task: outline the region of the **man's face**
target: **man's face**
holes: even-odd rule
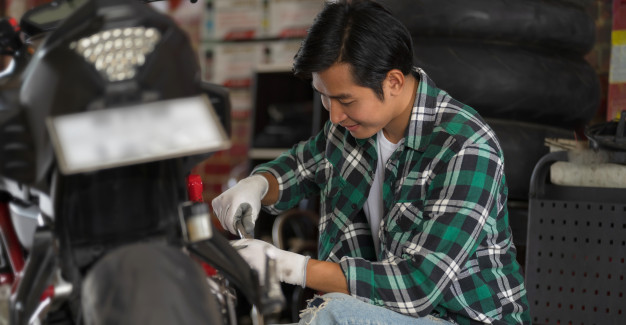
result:
[[[344,63],[336,63],[326,70],[312,74],[312,84],[316,91],[320,93],[322,104],[329,113],[331,122],[343,126],[356,138],[362,139],[371,137],[397,117],[398,113],[392,102],[388,100],[381,101],[376,95],[372,89],[356,85],[353,81],[349,65]],[[383,90],[386,99],[389,98],[383,81]]]

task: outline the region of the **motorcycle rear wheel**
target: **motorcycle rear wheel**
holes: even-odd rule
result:
[[[217,299],[208,287],[206,276],[199,266],[179,250],[163,244],[133,244],[118,249],[108,254],[95,264],[86,277],[82,286],[82,306],[85,324],[103,325],[114,324],[224,324],[225,320]]]

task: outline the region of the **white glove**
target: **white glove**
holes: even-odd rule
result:
[[[247,233],[252,233],[261,207],[261,201],[268,191],[269,185],[268,181],[262,175],[254,175],[243,179],[234,186],[221,194],[212,200],[212,207],[220,222],[223,227],[233,234],[237,234],[235,223],[241,219]]]
[[[241,239],[231,242],[231,245],[238,249],[239,253],[249,265],[259,273],[260,283],[264,283],[266,268],[266,256],[275,259],[276,270],[279,280],[283,282],[304,287],[306,286],[306,268],[310,257],[279,249],[267,242],[255,239]]]

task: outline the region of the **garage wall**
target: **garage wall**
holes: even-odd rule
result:
[[[193,172],[201,175],[205,184],[205,201],[209,202],[214,197],[223,191],[226,184],[244,176],[249,169],[248,162],[251,122],[250,111],[252,98],[245,90],[249,84],[239,83],[245,87],[233,87],[231,94],[233,103],[232,130],[232,148],[218,153],[196,167]],[[207,34],[207,21],[215,8],[207,4],[216,3],[220,0],[200,0],[196,3],[192,4],[185,0],[171,0],[170,2],[158,4],[159,8],[169,12],[189,34],[198,52],[199,57],[204,67],[205,79],[211,79],[210,71],[207,61],[207,47],[230,45],[229,41],[219,37],[212,39]],[[595,70],[599,76],[602,89],[601,94],[601,105],[593,122],[603,122],[606,115],[609,67],[611,46],[612,0],[594,0],[587,10],[596,23],[596,41],[593,49],[585,57]],[[24,11],[40,4],[49,2],[49,0],[0,0],[0,10],[4,16],[20,17]],[[273,42],[282,38],[276,35],[268,37],[263,35],[258,34],[239,34],[250,38],[247,44],[254,48],[260,46],[267,46],[261,41],[268,41]],[[265,3],[265,7],[261,6],[259,10],[266,10],[268,0],[236,0],[247,6],[255,6],[254,2]],[[236,39],[234,45],[240,46],[245,43]],[[274,2],[287,2],[287,0],[274,0]],[[263,16],[252,11],[251,15]],[[293,46],[286,47],[289,51],[293,50]],[[295,3],[304,0],[290,0]],[[265,49],[261,53],[268,53]],[[284,58],[293,54],[289,53]],[[259,29],[265,28],[261,25]]]

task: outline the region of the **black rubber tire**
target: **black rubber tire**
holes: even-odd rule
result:
[[[135,244],[120,248],[110,253],[94,265],[84,280],[82,290],[82,301],[85,324],[168,324],[224,324],[217,298],[211,293],[206,280],[206,276],[199,266],[179,250],[162,244]]]
[[[597,0],[545,0],[543,1],[550,2],[554,2],[568,5],[576,7],[582,10],[590,10],[593,5],[593,4],[597,2]]]
[[[525,267],[526,246],[528,231],[527,232],[528,225],[528,201],[509,201],[507,206],[509,215],[509,224],[512,232],[513,242],[516,247],[516,259],[524,269]]]
[[[581,0],[557,1],[535,0],[442,0],[378,0],[384,5],[406,26],[414,38],[438,38],[475,39],[484,42],[510,43],[581,54],[587,54],[592,48],[595,41],[595,21],[581,6]]]
[[[575,139],[575,133],[573,129],[550,127],[543,125],[506,120],[494,119],[486,119],[487,124],[494,130],[503,151],[504,157],[505,175],[509,192],[509,200],[517,200],[524,201],[528,200],[531,175],[534,168],[539,159],[549,152],[549,148],[545,144],[545,138],[554,138]]]
[[[485,46],[479,42],[470,42],[438,40],[416,40],[415,53],[415,64],[426,71],[439,88],[446,90],[455,98],[477,110],[483,117],[512,119],[535,123],[566,127],[584,125],[594,117],[600,104],[600,84],[596,72],[590,64],[581,57],[563,55],[552,52],[543,52],[531,50],[527,48],[496,45]]]

